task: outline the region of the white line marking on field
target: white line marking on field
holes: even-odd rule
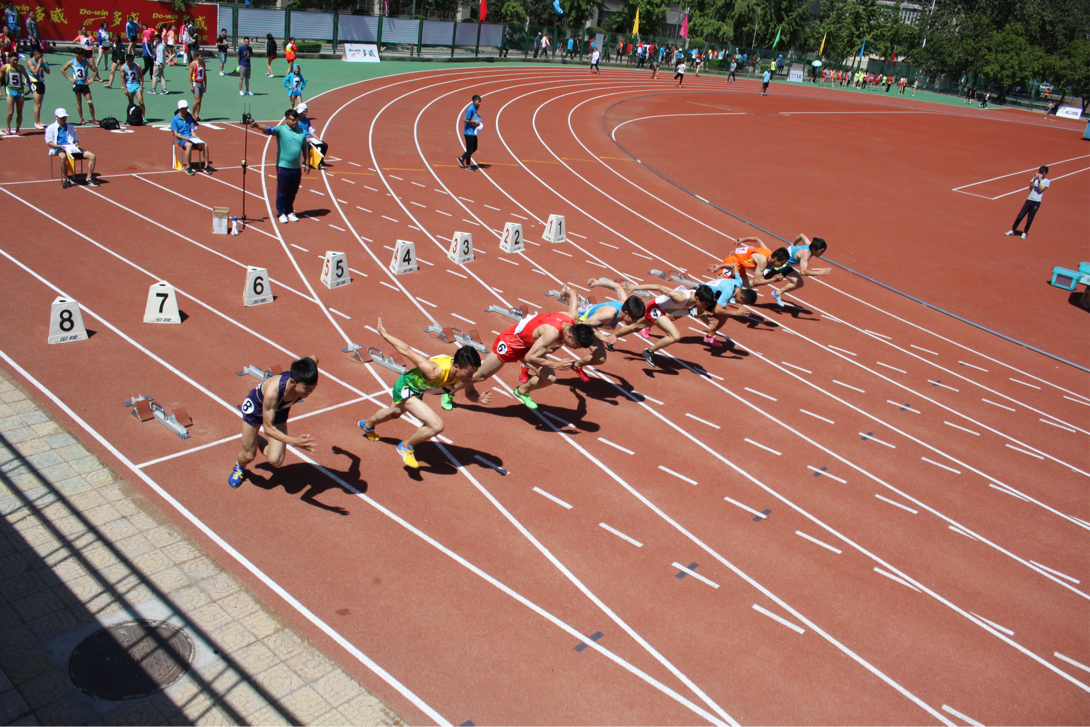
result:
[[[1005,446],[1021,453],[1031,456],[1040,460],[1044,460],[1044,457],[1030,451],[1014,446],[1010,444],[1006,444]]]
[[[474,221],[468,220],[467,220],[463,218],[462,221],[472,225],[480,226],[480,224]]]
[[[745,390],[757,395],[763,397],[772,401],[777,401],[777,399],[766,394],[748,387],[745,387]]]
[[[498,393],[511,399],[515,398],[513,395],[504,389],[499,387],[492,387],[492,391],[498,392]]]
[[[420,258],[417,258],[418,262],[431,266],[435,266],[433,265],[435,264]]]
[[[864,332],[887,340],[893,340],[890,336],[883,335],[870,330],[864,329]]]
[[[586,263],[590,265],[600,267],[604,269],[609,269],[608,266],[589,260],[587,260]]]
[[[560,499],[541,489],[537,487],[534,487],[533,490],[543,496],[553,501],[558,504],[567,509],[572,509],[572,505],[571,505]]]
[[[877,567],[876,566],[873,570],[878,573],[907,587],[917,592],[921,592],[917,588],[901,578]]]
[[[399,181],[405,181],[401,178],[393,175],[388,175],[393,179],[395,179]]]
[[[909,346],[918,350],[934,355],[939,355],[938,353],[909,343]]]
[[[633,390],[632,394],[639,398],[641,397],[652,402],[660,405],[664,405],[664,403],[645,394],[640,393]]]
[[[930,459],[926,457],[921,457],[922,460],[936,466],[949,471],[956,474],[960,474],[962,473],[958,470],[950,467]]]
[[[970,718],[949,706],[944,704],[942,706],[942,710],[959,718],[968,723],[974,727],[984,727],[984,725]]]
[[[500,257],[499,259],[510,264],[517,265],[518,267],[519,263],[504,257]]]
[[[400,222],[399,221],[393,218],[389,217],[385,215],[382,215],[383,218],[394,222],[396,223]]]
[[[361,167],[361,165],[357,163],[349,161],[348,164],[358,167]]]
[[[960,391],[959,390],[937,381],[928,380],[928,383],[957,392]]]
[[[599,242],[599,244],[609,247],[616,250],[619,249],[617,246],[611,245],[603,242]]]
[[[1041,418],[1040,421],[1058,428],[1060,428],[1066,431],[1074,433],[1078,431],[1077,430],[1043,418]]]
[[[325,196],[324,193],[318,191],[313,189],[307,190],[309,191],[316,194],[317,194],[321,196]]]
[[[877,365],[890,369],[907,375],[907,371],[898,368],[881,362],[876,362]]]
[[[378,192],[378,190],[374,188],[364,185],[366,189],[368,189],[372,191]]]
[[[559,250],[554,249],[554,252],[569,257],[574,257],[570,254]]]
[[[607,445],[626,453],[630,455],[634,455],[634,452],[610,441],[601,437],[598,437],[599,441],[600,441]]]
[[[720,426],[695,416],[690,413],[686,413],[686,416],[697,421],[716,429],[721,429]]]
[[[368,209],[367,209],[357,206],[357,209],[368,213],[372,213],[372,211]]]
[[[598,523],[599,528],[603,528],[618,537],[623,541],[627,541],[636,547],[641,548],[643,547],[643,543],[613,528],[603,522]]]
[[[344,177],[341,177],[342,181],[344,181],[351,184],[357,184],[354,182]]]
[[[887,402],[902,409],[913,412],[919,414],[921,412],[912,408],[906,404],[901,404],[897,402],[891,400],[887,400]]]
[[[465,318],[455,313],[451,313],[451,316],[467,323],[471,325],[476,325],[475,322],[467,318]]]
[[[901,504],[877,494],[876,493],[875,497],[887,503],[899,508],[907,511],[913,514],[918,514],[918,511]]]
[[[753,609],[774,620],[800,634],[805,633],[805,630],[798,626],[767,610],[756,604],[754,604]]]
[[[415,297],[416,300],[430,307],[437,308],[437,305],[434,304],[419,297]]]
[[[460,197],[458,198],[462,200],[468,202],[472,204],[476,204],[475,203],[474,201],[463,197]]]
[[[687,567],[675,562],[672,565],[687,574],[717,589],[720,588],[718,584],[699,574]]]
[[[697,485],[697,482],[687,477],[667,468],[663,466],[659,465],[658,468],[663,471],[689,483],[693,485]]]
[[[426,185],[413,181],[411,184],[422,187],[422,188],[426,188]]]
[[[988,372],[988,370],[959,360],[958,364],[966,366],[979,370],[983,372]]]
[[[511,216],[524,220],[528,220],[528,218],[522,216],[514,213],[511,213]]]
[[[483,206],[489,209],[491,209],[495,211],[501,211],[500,208],[498,208],[485,204]]]
[[[1054,656],[1066,662],[1071,665],[1086,671],[1090,673],[1090,667],[1087,666],[1070,658],[1063,655],[1058,652],[1054,652]]]
[[[379,335],[378,334],[377,330],[369,325],[364,324],[364,328],[367,330],[377,335]]]
[[[329,226],[339,231],[345,232],[346,230],[330,223]]]
[[[1076,584],[1080,584],[1082,582],[1070,576],[1043,565],[1033,560],[1030,560],[1031,563],[1042,569]]]
[[[787,362],[780,362],[784,365],[798,370],[803,372],[807,374],[812,374],[812,372],[808,370],[798,366],[791,364]]]
[[[424,205],[410,200],[410,204],[412,204],[422,208],[427,209],[428,208]]]
[[[808,465],[807,464],[807,468],[823,476],[827,477],[843,484],[847,484],[845,480],[835,476],[824,470]]]
[[[836,424],[833,421],[803,409],[798,410],[803,413],[811,416],[826,422],[830,424]]]
[[[330,307],[329,310],[333,313],[346,319],[351,320],[351,316],[349,316],[335,309]]]
[[[978,540],[973,535],[965,530],[954,525],[950,525],[949,529],[957,533],[974,540]]]
[[[1011,381],[1034,389],[1041,390],[1041,387],[1021,381],[1010,376]]]
[[[891,448],[896,448],[896,446],[885,442],[873,436],[873,435],[860,432],[859,435],[865,439],[872,441]]]
[[[569,230],[567,234],[582,239],[586,239],[586,237],[578,234],[577,233],[573,233]]]
[[[542,410],[540,413],[544,416],[551,419],[559,425],[558,428],[562,429],[566,427],[574,426],[565,420],[557,416],[546,411]]]
[[[994,484],[989,483],[989,486],[1005,494],[1009,495],[1026,502],[1030,501],[1017,492],[1004,487],[998,486]]]
[[[748,512],[760,519],[764,519],[768,516],[764,513],[756,510],[728,497],[724,497],[723,499]]]
[[[468,279],[468,276],[464,275],[448,269],[447,272],[449,273],[457,276],[464,279]]]
[[[851,389],[860,393],[865,393],[865,391],[856,387],[846,384],[837,380],[833,380],[833,383],[837,384],[844,387]]]
[[[969,612],[974,616],[983,621],[997,630],[1004,633],[1009,636],[1014,636],[1015,632],[1000,625],[974,612]]]
[[[433,187],[434,191],[435,191],[441,194],[448,194],[446,191],[438,189],[434,189]]]
[[[638,253],[633,252],[632,254],[636,256],[650,260],[653,260],[654,258]]]
[[[545,272],[536,268],[531,268],[531,271],[540,274],[547,276],[549,275]],[[499,259],[503,259],[505,258],[501,258]]]
[[[436,210],[437,213],[443,215],[452,217],[452,214],[440,210]]]
[[[765,450],[778,456],[781,456],[781,452],[779,452],[766,446],[747,438],[744,441]]]
[[[960,430],[967,433],[971,434],[975,436],[980,436],[979,433],[960,426],[944,420],[944,424]]]
[[[837,554],[842,554],[841,550],[827,544],[800,531],[795,531],[795,534]]]
[[[858,354],[830,345],[826,347],[852,356],[856,356]]]
[[[522,298],[517,298],[518,301],[525,303],[539,309],[543,307],[542,306]]]
[[[1064,398],[1072,401],[1078,403],[1082,404],[1086,406],[1090,406],[1090,403],[1065,395],[1064,394]]]
[[[293,243],[290,243],[292,247],[294,247],[304,252],[309,252],[309,250]]]
[[[384,281],[379,281],[381,285],[382,285],[398,292],[400,292],[400,290],[394,286]]]

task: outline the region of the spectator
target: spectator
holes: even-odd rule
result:
[[[592,70],[599,74],[600,74],[600,70],[599,66],[600,56],[599,51],[592,46],[592,50],[590,68],[588,68],[588,73]]]
[[[94,177],[94,169],[96,161],[96,155],[79,147],[79,141],[75,127],[67,123],[67,111],[62,108],[56,108],[55,113],[56,121],[47,126],[45,132],[45,141],[49,149],[49,155],[58,156],[66,154],[72,159],[86,159],[89,163],[88,171],[86,177],[88,186],[99,187],[99,182]],[[68,162],[61,159],[62,190],[71,187]]]
[[[145,38],[145,34],[141,35],[141,53],[144,67],[143,69],[144,75],[150,77],[151,75],[154,63],[154,47],[149,38]]]
[[[785,61],[781,52],[775,61],[777,70],[782,73],[785,67]]]
[[[185,54],[186,62],[190,63],[196,60],[200,52],[199,37],[199,31],[195,23],[191,19],[183,25],[183,33],[185,45]]]
[[[18,12],[12,0],[8,0],[4,9],[4,17],[5,23],[9,29],[12,39],[18,41],[19,27],[19,23]],[[30,13],[27,14],[29,18]]]
[[[159,36],[165,40],[166,48],[166,60],[170,65],[174,65],[174,59],[177,53],[177,35],[175,26],[165,26]]]
[[[252,50],[249,37],[245,37],[242,44],[238,49],[238,58],[239,66],[238,70],[239,80],[239,96],[253,95],[250,89]],[[245,93],[242,89],[245,83]]]
[[[272,70],[272,62],[277,58],[277,45],[271,33],[267,33],[266,38],[266,44],[265,48],[267,68],[267,77],[271,78],[275,76]]]
[[[140,28],[134,16],[130,16],[126,23],[125,29],[126,37],[128,44],[128,53],[135,55],[137,42],[139,37]]]
[[[9,136],[21,136],[21,128],[25,96],[30,90],[30,79],[26,71],[19,62],[18,54],[14,54],[9,57],[7,64],[0,68],[0,81],[6,89],[6,103],[7,111],[5,133]],[[16,126],[13,133],[11,125],[13,113],[16,117]]]
[[[276,126],[263,125],[257,122],[251,122],[251,126],[277,138],[277,190],[276,209],[281,225],[299,220],[294,212],[294,202],[300,184],[303,171],[309,175],[310,168],[305,147],[305,134],[299,127],[297,110],[290,109],[285,112],[285,124]]]
[[[295,43],[295,40],[292,36],[285,45],[285,57],[287,61],[287,73],[290,74],[293,69],[295,60],[297,56],[297,47]]]
[[[147,116],[143,96],[143,75],[132,54],[127,54],[125,62],[121,67],[123,87],[130,106],[134,104],[140,106],[142,118]]]
[[[107,27],[106,21],[102,21],[99,28],[95,34],[97,49],[95,60],[96,68],[102,65],[102,60],[105,55],[109,53],[112,46],[112,37]]]
[[[112,33],[110,67],[110,76],[108,81],[104,84],[104,88],[112,88],[115,75],[118,69],[124,65],[126,57],[126,46],[122,43],[119,34]]]
[[[478,95],[474,95],[464,114],[464,128],[465,152],[457,160],[460,167],[473,171],[477,171],[476,166],[472,165],[471,155],[477,150],[479,132],[483,124],[479,115],[479,109],[483,99]]]
[[[290,107],[295,108],[298,104],[302,102],[302,93],[306,85],[306,80],[301,74],[300,66],[297,63],[290,74],[285,77],[283,84],[288,91]]]
[[[765,70],[763,74],[762,83],[762,89],[761,96],[768,96],[767,92],[770,82],[772,74],[770,70]]]
[[[567,41],[566,52],[562,55],[562,59],[569,57],[574,59],[575,55],[575,42],[573,37],[569,37]]]
[[[153,95],[157,93],[156,88],[157,82],[161,82],[162,88],[161,95],[169,95],[167,88],[165,77],[165,70],[168,58],[166,42],[160,38],[155,48],[154,63],[150,93]]]
[[[328,150],[328,145],[320,139],[312,124],[308,114],[308,107],[306,103],[301,103],[295,108],[298,115],[299,125],[304,131],[306,138],[310,145],[314,146],[322,156],[322,160],[317,167],[323,169],[329,166],[324,160]]]
[[[537,58],[541,48],[542,34],[540,31],[534,39],[534,49],[533,58]]]
[[[547,58],[549,57],[549,52],[550,42],[547,34],[542,36],[541,43],[541,48],[543,56]]]
[[[75,41],[84,52],[84,57],[87,65],[92,72],[89,76],[88,84],[97,80],[101,82],[97,66],[94,61],[94,37],[84,24],[75,40]]]
[[[34,47],[31,58],[28,62],[28,72],[32,85],[35,104],[34,109],[35,129],[45,129],[44,125],[40,123],[40,111],[45,91],[44,75],[50,72],[48,64],[44,59],[41,47]]]
[[[204,94],[207,88],[207,80],[205,62],[205,53],[198,51],[196,59],[189,65],[189,72],[191,84],[191,90],[194,94],[193,117],[197,122],[201,122],[200,113]]]
[[[191,153],[194,149],[204,154],[205,160],[204,171],[210,175],[213,171],[210,163],[209,150],[207,144],[193,134],[198,124],[189,112],[187,100],[183,99],[178,102],[178,107],[172,119],[170,128],[178,146],[184,151],[185,169],[186,174],[191,176],[196,173],[192,166]]]
[[[221,67],[219,73],[220,77],[225,75],[225,66],[229,45],[228,37],[226,29],[221,29],[219,35],[216,40],[217,55]]]
[[[77,102],[77,108],[80,115],[80,125],[86,123],[83,117],[83,99],[86,98],[92,118],[92,124],[97,124],[96,116],[89,84],[89,68],[85,62],[84,51],[81,49],[76,51],[74,59],[67,62],[62,68],[61,73],[72,83]],[[66,72],[70,67],[74,75],[70,76]]]
[[[28,14],[25,23],[27,34],[28,43],[31,49],[38,48],[43,50],[42,45],[40,31],[36,18],[32,14]]]

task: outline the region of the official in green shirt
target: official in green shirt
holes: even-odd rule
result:
[[[299,220],[292,207],[301,182],[301,177],[304,172],[309,175],[310,169],[305,131],[299,124],[296,110],[290,109],[285,112],[284,124],[273,126],[252,122],[251,126],[277,138],[277,188],[276,209],[279,222],[283,224]]]

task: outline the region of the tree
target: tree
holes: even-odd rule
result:
[[[666,14],[669,4],[669,0],[623,0],[620,9],[613,18],[611,28],[614,33],[631,34],[637,8],[639,8],[640,18],[639,34],[643,36],[651,36],[659,34],[665,26]]]
[[[1069,44],[1056,58],[1050,76],[1052,80],[1064,87],[1070,87],[1073,93],[1080,95],[1082,99],[1082,108],[1084,115],[1090,102],[1090,40],[1080,40]]]
[[[503,22],[508,23],[523,22],[527,16],[526,10],[522,4],[516,0],[508,0],[503,4],[499,14]]]

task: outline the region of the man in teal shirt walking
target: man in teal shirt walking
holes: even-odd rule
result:
[[[306,134],[298,122],[298,114],[296,110],[290,109],[285,112],[284,124],[275,126],[264,125],[253,121],[251,126],[277,138],[277,187],[276,210],[280,224],[298,221],[293,208],[295,198],[301,182],[301,177],[304,172],[309,175],[310,169],[309,161],[306,151]]]

